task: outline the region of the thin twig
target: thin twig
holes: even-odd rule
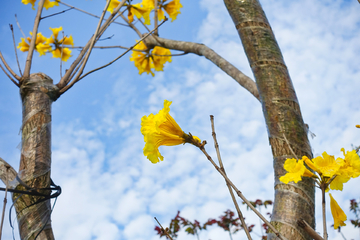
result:
[[[60,80],[62,77],[62,64],[63,50],[65,37],[64,36],[64,31],[62,31],[63,38],[61,39],[63,39],[61,49],[60,64]]]
[[[0,50],[0,58],[6,68],[11,74],[14,78],[20,81],[21,79],[21,77],[16,74],[10,67],[5,60]]]
[[[161,229],[166,235],[169,239],[174,240],[172,238],[166,230],[165,230],[155,216],[154,218],[157,222],[159,225]]]
[[[250,240],[252,239],[248,229],[241,211],[239,207],[235,197],[232,189],[228,182],[226,182],[226,184],[227,186],[233,201],[236,209],[238,213],[239,219],[240,219],[244,230],[246,234],[248,239]],[[221,170],[224,172],[225,176],[226,174],[222,161],[221,157],[218,143],[216,137],[214,122],[214,116],[212,115],[210,115],[211,124],[212,130],[212,134],[214,141],[215,148],[216,150],[217,156]]]
[[[0,229],[0,240],[1,240],[2,236],[3,222],[4,222],[5,210],[7,202],[7,198],[8,184],[8,171],[10,167],[7,167],[6,170],[6,185],[5,192],[3,208],[1,220]]]
[[[96,18],[100,18],[100,17],[91,13],[87,12],[83,10],[70,5],[60,1],[57,1],[60,3],[66,6],[71,7],[71,8],[84,13],[91,16]],[[128,27],[129,27],[128,25],[118,22],[114,22],[116,21],[112,22],[114,23]],[[106,20],[108,19],[103,19]]]
[[[146,29],[147,31],[151,31],[150,30],[146,25],[147,24],[143,24],[145,23],[140,19],[138,19]]]
[[[7,73],[1,64],[0,63],[0,67],[3,71],[9,78],[16,86],[20,87],[20,85]]]
[[[72,78],[69,77],[75,75],[74,70],[78,68],[78,64],[83,63],[84,54],[85,55],[89,48],[93,38],[90,38],[89,40],[76,59],[71,65],[59,82],[59,83],[55,85],[60,89],[64,88],[70,81]],[[115,16],[119,11],[121,7],[122,7],[126,0],[122,0],[122,1],[118,6],[111,14],[104,24],[102,25],[98,36],[95,37],[99,38],[111,23],[116,19]]]
[[[158,22],[158,8],[157,10],[158,6],[158,0],[155,0],[154,3],[154,27],[157,28]],[[153,33],[157,36],[159,36],[158,30],[157,30]]]
[[[204,147],[205,143],[203,142],[204,143],[200,144],[197,145],[207,158],[213,165],[216,169],[231,186],[235,191],[240,198],[251,208],[254,213],[260,217],[269,228],[275,233],[277,237],[283,240],[287,239],[286,238],[280,234],[270,222],[266,220],[266,219],[261,213],[257,211],[254,207],[245,197],[240,190],[237,189],[237,188],[226,175],[216,164],[212,159],[211,157],[206,151]]]
[[[304,231],[306,231],[312,239],[317,240],[325,240],[308,224],[305,220],[301,219],[297,221],[298,226],[304,229]]]
[[[94,34],[91,41],[90,46],[85,56],[84,60],[80,69],[75,78],[76,79],[80,77],[83,72],[83,71],[90,56],[92,49],[95,44],[96,41],[99,36],[100,38],[99,34],[100,28],[105,15],[108,7],[111,1],[112,0],[107,0],[107,2],[101,16]]]
[[[43,7],[45,0],[40,0],[36,17],[35,18],[32,34],[32,36],[29,48],[27,57],[24,71],[23,78],[27,78],[30,76],[30,72],[32,61],[33,53],[35,49],[36,41],[38,30],[39,25],[41,17],[41,12],[42,14]]]
[[[286,142],[292,154],[293,154],[297,161],[299,160],[297,156],[293,150],[288,140],[287,139],[283,130],[280,123],[278,123],[278,124],[280,131],[281,132],[282,132],[284,139]]]
[[[140,40],[127,50],[119,56],[110,62],[102,66],[92,70],[86,73],[77,79],[76,81],[74,80],[69,84],[60,90],[60,94],[62,94],[72,87],[75,83],[79,81],[83,78],[92,73],[106,67],[110,65],[119,59],[132,49],[138,44],[155,31],[157,29],[154,29],[148,33],[141,38]],[[162,23],[157,26],[159,27],[167,20],[165,19]]]
[[[17,18],[17,16],[15,13],[15,19],[18,27],[24,38],[26,38],[26,36],[23,31]]]
[[[63,11],[48,15],[41,18],[41,20],[45,19],[46,18],[54,16],[60,14],[64,13],[70,10],[74,9],[74,7],[71,7],[71,8],[64,10]]]
[[[126,17],[122,14],[119,14],[121,17],[128,25],[130,27],[137,33],[140,38],[142,34],[141,33],[135,26],[134,24],[130,23]]]
[[[13,42],[14,46],[14,50],[16,58],[16,59],[18,66],[20,75],[22,75],[22,74],[18,58],[16,45],[15,40],[13,26],[14,25],[10,24],[9,23],[12,34]]]

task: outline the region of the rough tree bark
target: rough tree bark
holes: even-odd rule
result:
[[[286,158],[295,158],[285,140],[285,136],[290,143],[291,147],[295,153],[298,159],[305,155],[311,158],[312,154],[307,135],[307,129],[303,121],[297,97],[279,47],[269,23],[261,6],[258,0],[223,0],[235,25],[241,40],[255,78],[259,93],[265,119],[268,131],[269,141],[272,148],[275,178],[275,195],[273,213],[271,219],[272,223],[282,235],[289,239],[311,239],[305,231],[298,227],[296,223],[298,219],[303,219],[307,222],[314,228],[315,223],[314,212],[314,186],[313,181],[309,179],[302,181],[297,184],[284,184],[279,181],[279,177],[285,174],[283,167],[284,162]],[[272,239],[276,238],[275,234],[270,233],[267,239]]]
[[[41,72],[35,74],[31,74],[29,78],[23,80],[20,89],[20,93],[22,101],[23,115],[21,131],[22,131],[22,143],[19,173],[18,175],[23,183],[41,193],[50,195],[50,191],[40,189],[43,188],[49,188],[51,181],[50,177],[51,161],[51,104],[57,98],[58,88],[53,85],[53,80]],[[49,200],[37,203],[37,201],[43,197],[14,193],[13,200],[17,215],[20,235],[22,240],[33,240],[37,236],[36,240],[52,240],[54,237],[52,230],[50,217],[51,213],[51,205]],[[22,184],[18,184],[16,189],[25,191],[29,189]]]

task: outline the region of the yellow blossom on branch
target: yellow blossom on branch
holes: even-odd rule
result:
[[[143,150],[144,155],[153,163],[156,163],[160,161],[163,161],[163,157],[160,153],[158,149],[161,146],[172,146],[186,143],[186,142],[190,143],[194,140],[200,143],[200,139],[198,137],[190,135],[185,133],[176,122],[169,113],[170,111],[170,106],[172,102],[164,99],[164,108],[160,110],[157,115],[151,114],[148,116],[143,116],[141,120],[141,132],[144,136],[145,146]]]
[[[45,0],[43,7],[47,9],[46,10],[55,6],[59,6],[59,4],[57,0],[56,0],[52,2],[48,0]],[[36,1],[37,0],[22,0],[22,3],[26,5],[30,3],[32,5],[32,9],[35,10],[34,6]]]
[[[144,72],[148,73],[147,74],[151,73],[153,77],[155,75],[154,74],[151,69],[155,69],[155,71],[163,71],[164,64],[167,62],[171,62],[171,54],[170,50],[165,48],[159,47],[154,47],[152,50],[147,48],[145,44],[141,42],[135,46],[131,56],[129,60],[134,61],[135,66],[139,69],[139,74],[142,74]]]
[[[149,7],[143,5],[142,3],[132,4],[130,2],[126,3],[125,2],[124,6],[127,6],[128,12],[128,19],[131,24],[134,20],[134,15],[139,19],[143,17],[144,19],[144,23],[148,25],[150,25],[150,13],[153,8],[149,8]],[[120,1],[116,0],[111,0],[111,1],[107,9],[111,14],[115,8],[117,8],[120,3]]]
[[[290,181],[294,181],[296,183],[302,180],[301,176],[310,177],[314,176],[314,174],[309,170],[305,167],[304,162],[303,160],[299,160],[298,163],[296,159],[292,158],[293,159],[287,159],[284,164],[284,169],[289,172],[287,173],[283,176],[279,178],[280,181],[286,183],[284,184],[288,184]]]
[[[173,22],[177,17],[177,15],[182,12],[180,12],[180,8],[182,8],[182,3],[181,5],[180,0],[174,0],[170,1],[166,0],[159,0],[158,3],[158,10],[157,8],[158,14],[158,20],[161,21],[165,19],[165,16],[164,11],[167,13],[172,20]],[[142,4],[147,7],[153,9],[155,8],[155,4],[154,0],[143,0]]]
[[[58,28],[49,28],[51,29],[53,33],[50,38],[48,38],[46,43],[50,45],[51,43],[53,47],[54,48],[51,50],[51,54],[52,52],[54,58],[61,58],[62,61],[67,61],[71,56],[71,51],[68,47],[69,45],[73,46],[73,39],[71,35],[70,36],[70,37],[65,36],[61,39],[59,41],[58,36],[59,32],[62,30],[62,26]]]
[[[36,39],[35,46],[35,50],[39,52],[40,56],[45,55],[45,53],[51,49],[51,46],[46,43],[47,39],[48,38],[44,37],[41,33],[38,33]],[[29,50],[29,45],[31,41],[31,38],[27,36],[26,40],[23,38],[21,38],[21,42],[18,44],[17,48],[19,48],[19,50],[25,52]],[[30,32],[30,35],[32,35],[32,32]]]
[[[150,13],[152,9],[148,8],[142,7],[140,3],[136,4],[130,5],[128,5],[128,18],[130,23],[133,22],[134,18],[134,14],[139,20],[142,16],[144,19],[144,24],[149,25],[150,25]]]
[[[333,195],[329,194],[330,198],[330,205],[331,211],[334,221],[334,229],[336,229],[340,226],[346,226],[346,224],[344,223],[347,219],[347,217],[343,210],[342,210],[338,204],[332,196]]]

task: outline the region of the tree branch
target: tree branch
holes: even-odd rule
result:
[[[233,190],[228,182],[226,180],[226,184],[228,188],[228,189],[233,201],[243,228],[249,240],[252,240],[251,236],[248,229],[241,211],[236,200]],[[210,115],[211,124],[212,130],[212,134],[214,141],[214,143],[220,168],[224,173],[226,175],[225,169],[224,169],[220,153],[219,146],[218,142],[217,142],[215,130],[214,121],[214,116],[212,115]]]
[[[126,50],[126,51],[116,58],[110,62],[98,68],[92,70],[86,73],[77,79],[76,82],[74,79],[71,83],[60,90],[60,94],[62,94],[72,87],[75,83],[79,81],[83,78],[92,73],[106,67],[110,65],[119,59],[131,50],[138,44],[146,38],[151,34],[164,23],[164,22],[168,20],[166,19],[160,24],[159,24],[157,28],[155,28],[151,31],[145,35],[136,43],[131,47]]]
[[[84,13],[93,17],[101,19],[100,18],[99,16],[98,16],[83,10],[70,5],[60,1],[58,2],[66,6],[76,10]],[[114,23],[128,27],[128,25],[118,22],[113,21],[115,22]],[[106,20],[108,19],[103,19]]]
[[[45,0],[40,0],[36,17],[35,16],[35,20],[32,33],[32,37],[29,48],[27,57],[24,71],[23,78],[27,78],[30,77],[30,72],[33,54],[34,50],[35,50],[36,40],[37,34],[41,16],[42,11]]]
[[[10,67],[5,60],[0,50],[0,58],[7,70],[11,73],[13,77],[20,81],[21,79],[21,77],[16,74]]]
[[[3,183],[7,186],[8,186],[7,182],[8,183],[12,181],[16,178],[17,173],[15,169],[3,159],[0,156],[0,178]]]
[[[144,42],[149,48],[153,48],[154,46],[158,46],[170,49],[193,53],[200,56],[204,56],[216,65],[236,81],[243,87],[247,90],[255,97],[260,101],[258,90],[255,82],[250,78],[244,74],[234,66],[211,49],[204,44],[166,39],[154,36],[151,36],[144,40]]]
[[[64,75],[56,86],[61,90],[63,88],[70,82],[72,74],[74,70],[78,65],[83,58],[85,54],[89,48],[92,41],[91,37],[80,53],[77,58],[71,65],[70,67]],[[109,17],[106,21],[101,27],[98,34],[97,38],[100,37],[112,21],[115,16],[119,11],[121,7],[122,7],[126,0],[122,0],[122,1]]]
[[[301,219],[297,221],[298,226],[304,229],[304,231],[306,231],[309,235],[309,236],[315,240],[325,240],[315,231],[314,230],[305,220]]]

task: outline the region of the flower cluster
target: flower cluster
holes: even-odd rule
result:
[[[48,52],[51,52],[54,58],[61,58],[62,61],[67,61],[71,56],[71,51],[68,47],[74,45],[72,36],[68,37],[64,36],[64,37],[58,40],[58,35],[62,28],[63,27],[49,29],[54,33],[48,38],[45,37],[40,33],[37,34],[35,46],[35,50],[39,52],[40,56],[44,55]],[[31,40],[30,36],[25,39],[21,37],[21,42],[19,43],[17,48],[21,51],[25,52],[29,50],[29,45]],[[32,35],[31,31],[29,35]]]
[[[157,115],[151,114],[148,116],[143,116],[141,120],[141,132],[144,136],[145,146],[143,150],[144,155],[153,163],[156,163],[160,161],[163,161],[163,157],[160,153],[158,149],[161,145],[168,146],[172,146],[187,143],[193,143],[193,140],[200,144],[200,140],[198,137],[186,134],[183,131],[169,113],[170,111],[170,106],[172,102],[164,99],[164,107]]]
[[[140,43],[135,46],[131,56],[129,60],[134,61],[135,66],[139,69],[139,74],[142,74],[144,72],[148,73],[147,74],[151,73],[154,77],[154,73],[150,70],[153,69],[156,71],[163,71],[164,64],[167,62],[171,62],[171,54],[170,50],[165,48],[155,46],[152,50],[147,48],[145,44],[141,41]]]
[[[355,150],[345,152],[344,147],[340,150],[343,152],[344,158],[337,158],[324,152],[321,156],[311,159],[305,156],[303,156],[301,160],[291,159],[287,159],[284,164],[284,168],[288,173],[278,179],[287,185],[291,181],[296,182],[301,181],[302,177],[311,177],[315,178],[318,185],[324,191],[329,191],[329,187],[333,190],[343,190],[343,184],[347,182],[352,178],[360,177],[360,159]],[[345,226],[346,215],[330,194],[330,205],[335,224],[334,227],[336,229],[340,226]],[[306,168],[305,164],[316,173],[315,174]]]
[[[50,0],[45,0],[43,7],[47,9],[46,10],[55,6],[59,6],[58,1],[56,0],[54,2],[48,1]],[[22,0],[22,3],[26,5],[30,3],[32,5],[32,9],[35,10],[34,6],[36,1],[37,0]]]
[[[155,9],[155,0],[144,0],[140,3],[135,4],[131,4],[129,0],[123,5],[127,7],[128,13],[128,19],[130,23],[134,21],[134,14],[138,19],[143,18],[145,24],[150,25],[150,12]],[[166,0],[158,0],[158,5],[156,10],[158,15],[158,20],[160,21],[165,19],[165,11],[174,22],[182,7],[180,0],[174,0],[170,1]],[[121,3],[117,0],[111,0],[111,1],[107,10],[112,13],[115,8]]]

